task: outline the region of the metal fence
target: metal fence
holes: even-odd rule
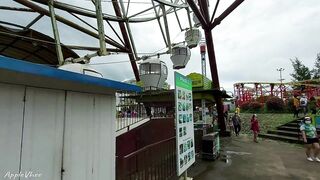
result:
[[[117,162],[120,166],[117,173],[117,180],[171,180],[177,178],[176,171],[176,144],[175,137],[173,137],[168,139],[149,145],[141,149],[123,157],[117,157]]]
[[[116,129],[117,131],[125,128],[131,125],[141,121],[147,118],[148,118],[145,107],[142,103],[138,103],[135,99],[130,97],[136,96],[135,95],[135,94],[124,92],[120,92],[116,93],[117,104],[116,111],[117,109],[116,118],[117,120],[116,125]]]

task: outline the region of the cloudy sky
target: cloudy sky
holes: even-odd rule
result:
[[[283,73],[283,78],[287,81],[291,81],[290,73],[292,73],[292,66],[289,58],[298,57],[307,67],[312,67],[317,53],[320,53],[320,43],[319,39],[320,25],[320,0],[246,0],[218,26],[212,32],[214,41],[218,70],[220,81],[220,85],[229,91],[233,91],[233,84],[237,82],[277,82],[279,79],[279,72],[275,70],[281,67],[285,69]],[[162,38],[159,27],[156,21],[153,22],[134,24],[131,27],[136,45],[141,57],[144,53],[148,53],[163,49],[165,45]],[[117,62],[122,63],[117,63],[94,65],[94,67],[100,70],[106,78],[122,81],[133,78],[132,68],[128,62],[123,62],[129,60],[127,55],[122,54],[120,55],[112,55],[105,57],[92,59],[91,64]],[[59,23],[59,29],[63,43],[91,46],[98,46],[97,40],[75,31]],[[199,48],[197,47],[192,50],[191,58],[186,68],[178,71],[186,75],[192,72],[197,72],[201,73],[201,68]],[[169,18],[170,35],[173,42],[182,42],[184,37],[184,32],[180,32],[177,22],[172,14]],[[0,11],[0,20],[3,20],[26,24],[28,20],[32,19],[35,15],[22,16],[18,17],[7,11]],[[46,34],[52,36],[52,32],[49,18],[44,18],[32,27]],[[173,85],[173,73],[170,55],[164,55],[159,58],[167,63],[169,70],[168,83]],[[66,2],[92,9],[93,7],[88,0],[74,0],[62,1],[59,2]],[[219,14],[234,1],[232,0],[222,0],[219,7],[217,15]],[[129,14],[133,14],[139,10],[145,8],[149,4],[135,3],[135,8],[130,8]],[[103,4],[104,11],[113,14],[113,10],[110,3],[106,0]],[[0,5],[16,5],[12,0],[1,0]],[[183,14],[184,12],[180,12],[179,15],[183,25],[187,26],[187,20]],[[213,9],[216,0],[210,0],[210,8]],[[106,33],[113,37],[111,31],[106,28]],[[209,78],[211,79],[210,71],[208,64],[207,73]],[[87,19],[87,22],[95,24],[94,20]],[[140,2],[143,0],[133,0],[130,2]],[[83,55],[87,52],[78,52],[79,54]],[[58,10],[57,13],[64,14]]]

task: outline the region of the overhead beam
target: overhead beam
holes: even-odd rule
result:
[[[36,12],[34,10],[27,8],[20,8],[12,7],[4,6],[0,6],[0,10],[8,10],[13,11],[28,12]]]
[[[176,8],[187,8],[188,7],[187,4],[178,4],[174,3],[164,0],[153,0],[155,1],[163,5],[164,5]],[[177,0],[176,2],[178,2]]]
[[[4,44],[0,42],[0,45],[5,45],[7,48],[6,49],[10,48],[18,50],[25,53],[29,55],[32,54],[33,56],[38,58],[44,61],[45,62],[50,63],[48,64],[53,64],[53,63],[47,60],[47,59],[40,56],[32,51],[28,51],[26,48],[22,48],[15,46],[11,44]],[[56,56],[56,54],[49,50],[45,50],[47,51],[55,56]],[[0,53],[6,55],[6,52],[4,51]],[[44,50],[46,49],[42,49],[40,50]]]
[[[235,9],[245,0],[235,0],[220,16],[216,18],[215,19],[210,25],[210,29],[212,29],[216,26],[220,24],[222,20],[223,20]]]
[[[84,16],[94,18],[96,17],[95,13],[89,9],[80,8],[74,7],[76,6],[71,6],[68,4],[56,1],[54,3],[54,7],[58,9]],[[139,23],[144,22],[151,21],[156,19],[156,17],[140,18],[131,18],[136,15],[132,15],[134,16],[131,16],[127,19],[130,23]],[[125,19],[119,17],[115,17],[111,15],[103,14],[103,18],[104,20],[120,22],[124,22],[127,20]],[[48,1],[49,0],[31,0],[44,5],[47,5]],[[170,8],[167,12],[167,14],[172,13],[172,8]],[[183,9],[181,8],[177,8],[177,10]],[[148,9],[152,9],[152,7]]]
[[[71,45],[64,45],[64,46],[74,50],[80,50],[95,51],[99,51],[99,47],[82,46]],[[127,53],[127,51],[119,50],[121,49],[110,48],[106,48],[108,52],[121,53]]]
[[[56,15],[56,20],[57,20],[71,27],[80,31],[97,39],[99,39],[99,35],[98,34],[87,29],[75,23],[64,18],[60,16]],[[14,1],[19,3],[34,10],[39,13],[47,16],[50,17],[50,15],[49,11],[33,3],[28,0],[14,0]],[[126,48],[119,44],[106,39],[105,41],[109,44],[120,49],[126,50]]]

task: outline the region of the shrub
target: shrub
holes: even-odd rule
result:
[[[241,110],[245,112],[260,112],[262,110],[263,104],[256,101],[249,101],[251,102],[246,102],[241,105]]]
[[[259,102],[265,102],[272,96],[260,96],[256,98],[256,101]]]
[[[241,107],[241,111],[248,111],[249,109],[249,103],[251,102],[243,102],[245,103],[241,104],[240,109]]]
[[[253,101],[249,103],[249,109],[252,111],[256,111],[254,112],[259,111],[262,109],[263,105],[263,104],[256,101]]]
[[[282,99],[278,97],[274,96],[272,97],[270,97],[266,103],[267,109],[268,111],[275,112],[282,112],[284,109],[284,103]]]

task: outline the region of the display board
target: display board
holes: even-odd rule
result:
[[[191,166],[195,161],[194,135],[193,111],[192,83],[191,79],[188,78],[176,72],[175,73],[175,93],[176,125],[177,160],[177,171],[178,177]]]

